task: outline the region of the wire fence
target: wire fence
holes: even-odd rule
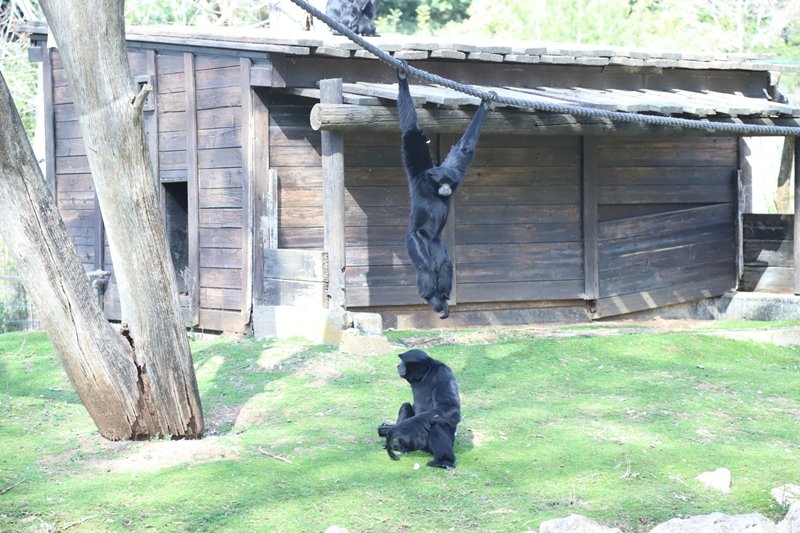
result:
[[[19,331],[26,331],[40,329],[40,323],[36,314],[18,275],[14,262],[4,243],[0,240],[0,333]]]

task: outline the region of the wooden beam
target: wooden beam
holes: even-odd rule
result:
[[[486,134],[541,135],[578,135],[585,136],[614,134],[619,135],[720,136],[731,137],[730,133],[659,126],[637,123],[621,123],[598,118],[578,118],[570,115],[521,111],[503,108],[492,111],[485,120],[482,131]],[[393,107],[375,106],[359,106],[322,102],[311,109],[310,122],[314,130],[346,132],[374,131],[379,132],[395,132],[399,130],[397,110]],[[419,108],[417,112],[420,127],[429,133],[460,133],[466,128],[473,114],[472,109]],[[800,127],[800,119],[777,119],[759,118],[736,121],[745,124]]]
[[[793,223],[794,227],[793,245],[794,265],[794,293],[800,296],[800,137],[794,137],[795,148],[794,169],[795,186],[794,211],[794,219]]]
[[[268,61],[260,61],[252,67],[250,80],[251,86],[256,87],[285,88],[286,84],[281,75],[281,66],[286,63],[285,56],[272,54]]]
[[[198,141],[195,65],[195,55],[190,52],[185,52],[183,56],[184,66],[185,107],[186,118],[187,198],[188,264],[191,286],[187,288],[189,292],[189,311],[192,323],[198,326],[200,318],[200,274],[199,211],[199,177],[197,147]]]
[[[739,286],[744,272],[744,240],[743,217],[745,210],[745,194],[743,176],[743,171],[739,169],[735,171],[735,176],[737,191],[737,200],[735,216],[735,223],[736,271],[736,277],[737,287]],[[742,146],[741,140],[738,144],[740,151]]]
[[[51,193],[57,205],[56,163],[56,145],[55,136],[54,93],[53,70],[52,55],[56,48],[45,47],[42,66],[43,84],[44,105],[45,151],[45,176]]]
[[[456,231],[457,203],[458,193],[456,193],[455,198],[453,198],[447,223],[442,232],[442,237],[453,267],[452,278],[452,287],[450,295],[449,305],[454,309],[458,302],[457,250],[456,241]],[[438,154],[438,161],[444,161],[447,156],[451,146],[458,142],[459,137],[453,136],[449,138],[442,139],[439,135],[435,141],[439,144],[434,148]],[[464,180],[469,180],[469,169]]]
[[[252,61],[248,58],[240,58],[240,89],[242,124],[242,159],[243,163],[242,182],[242,266],[241,279],[242,283],[241,304],[241,316],[245,329],[251,321],[251,316],[254,294],[253,286],[254,254],[254,233],[253,206],[254,202],[253,191],[253,182],[255,178],[255,147],[257,136],[253,108],[255,96],[251,88],[251,71]]]
[[[265,211],[263,215],[262,225],[264,244],[265,249],[278,249],[279,214],[278,216],[279,201],[278,174],[276,169],[269,168],[267,178]]]
[[[267,278],[294,281],[306,281],[327,282],[328,276],[327,257],[324,251],[316,250],[281,249],[264,250],[264,260],[270,267]]]
[[[583,298],[587,300],[598,300],[600,293],[599,280],[598,223],[597,169],[598,165],[597,140],[590,137],[583,137],[582,197],[582,216],[584,263],[584,291]]]
[[[251,144],[249,149],[252,168],[252,174],[253,246],[253,269],[252,273],[253,303],[257,305],[264,304],[265,253],[267,249],[277,248],[277,242],[273,242],[272,235],[277,233],[273,216],[277,216],[277,205],[273,182],[276,178],[276,172],[269,168],[269,112],[264,93],[254,88],[245,89],[251,94],[252,133],[248,138]]]
[[[157,71],[156,54],[155,50],[148,50],[144,52],[145,56],[145,65],[147,81],[151,86],[152,90],[144,106],[144,117],[146,134],[148,137],[147,147],[149,151],[149,156],[156,181],[157,189],[162,193],[159,181],[159,136],[158,113],[158,78]]]
[[[322,151],[323,191],[324,244],[328,257],[329,276],[328,293],[328,309],[346,309],[345,286],[345,197],[344,174],[344,140],[341,132],[323,131],[321,135]],[[321,102],[328,104],[340,104],[343,100],[342,79],[326,79],[320,81]]]

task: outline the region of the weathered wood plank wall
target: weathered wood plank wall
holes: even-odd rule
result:
[[[583,273],[581,243],[580,142],[578,138],[535,138],[520,136],[485,136],[451,214],[452,234],[449,250],[456,267],[453,301],[458,303],[507,302],[578,299],[583,289]],[[373,134],[347,135],[345,153],[348,206],[347,229],[347,293],[350,307],[423,304],[416,292],[414,270],[407,257],[405,243],[409,206],[407,183],[400,161],[399,135]],[[457,138],[432,136],[432,150],[443,157]]]
[[[459,301],[464,303],[578,299],[583,291],[583,275],[581,212],[581,139],[573,137],[483,136],[467,182],[458,199],[455,234]]]
[[[642,310],[720,294],[736,285],[735,223],[737,195],[736,170],[738,166],[736,140],[729,138],[650,138],[630,139],[596,138],[598,189],[600,298],[597,304],[597,315],[606,316]]]
[[[48,51],[49,63],[52,67],[52,100],[53,114],[52,133],[54,161],[48,165],[48,172],[54,172],[52,179],[57,205],[86,271],[102,269],[113,273],[107,282],[104,300],[104,309],[109,319],[119,319],[121,315],[118,293],[108,244],[104,237],[99,209],[96,202],[93,183],[66,73],[57,51]],[[141,52],[128,53],[132,74],[136,76],[147,73],[147,55]]]
[[[277,172],[279,193],[278,198],[278,248],[303,249],[322,249],[324,245],[322,199],[321,142],[320,133],[310,129],[308,117],[312,106],[308,99],[271,93],[268,98],[269,112],[269,167]]]
[[[345,136],[347,297],[348,305],[352,307],[420,304],[425,302],[417,295],[415,272],[407,256],[405,241],[409,212],[409,198],[407,182],[401,163],[400,132],[393,134],[364,133]],[[437,140],[434,135],[431,142],[435,149]]]
[[[743,214],[744,261],[744,269],[739,290],[748,291],[771,292],[791,294],[794,292],[794,262],[793,258],[794,246],[794,216],[773,214]]]
[[[246,267],[243,252],[243,231],[244,227],[241,95],[239,58],[200,55],[188,62],[184,53],[136,51],[128,54],[133,76],[152,75],[155,83],[155,105],[157,120],[150,129],[150,142],[161,183],[187,182],[188,194],[194,198],[189,202],[190,229],[198,234],[189,236],[197,258],[188,270],[176,274],[196,278],[188,282],[199,306],[199,326],[212,330],[243,331],[243,272]],[[52,56],[56,191],[58,205],[87,271],[95,269],[98,220],[95,213],[94,190],[66,76],[56,51]],[[108,318],[120,319],[117,289],[112,277],[106,292],[105,308]],[[106,242],[103,263],[106,269],[114,272]]]
[[[226,331],[240,331],[244,326],[241,314],[243,299],[243,286],[242,273],[245,263],[243,244],[243,228],[246,223],[243,196],[244,185],[242,138],[242,120],[240,78],[241,74],[240,59],[233,57],[198,55],[195,60],[195,77],[197,124],[197,153],[199,212],[200,324],[213,324]]]

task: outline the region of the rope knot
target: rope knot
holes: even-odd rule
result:
[[[495,91],[490,91],[482,96],[481,105],[487,109],[491,108],[492,103],[497,102],[499,97]]]

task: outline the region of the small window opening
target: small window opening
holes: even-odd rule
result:
[[[189,251],[188,228],[188,191],[186,182],[163,183],[164,189],[166,224],[166,231],[172,260],[177,279],[179,294],[188,294],[189,288]]]

